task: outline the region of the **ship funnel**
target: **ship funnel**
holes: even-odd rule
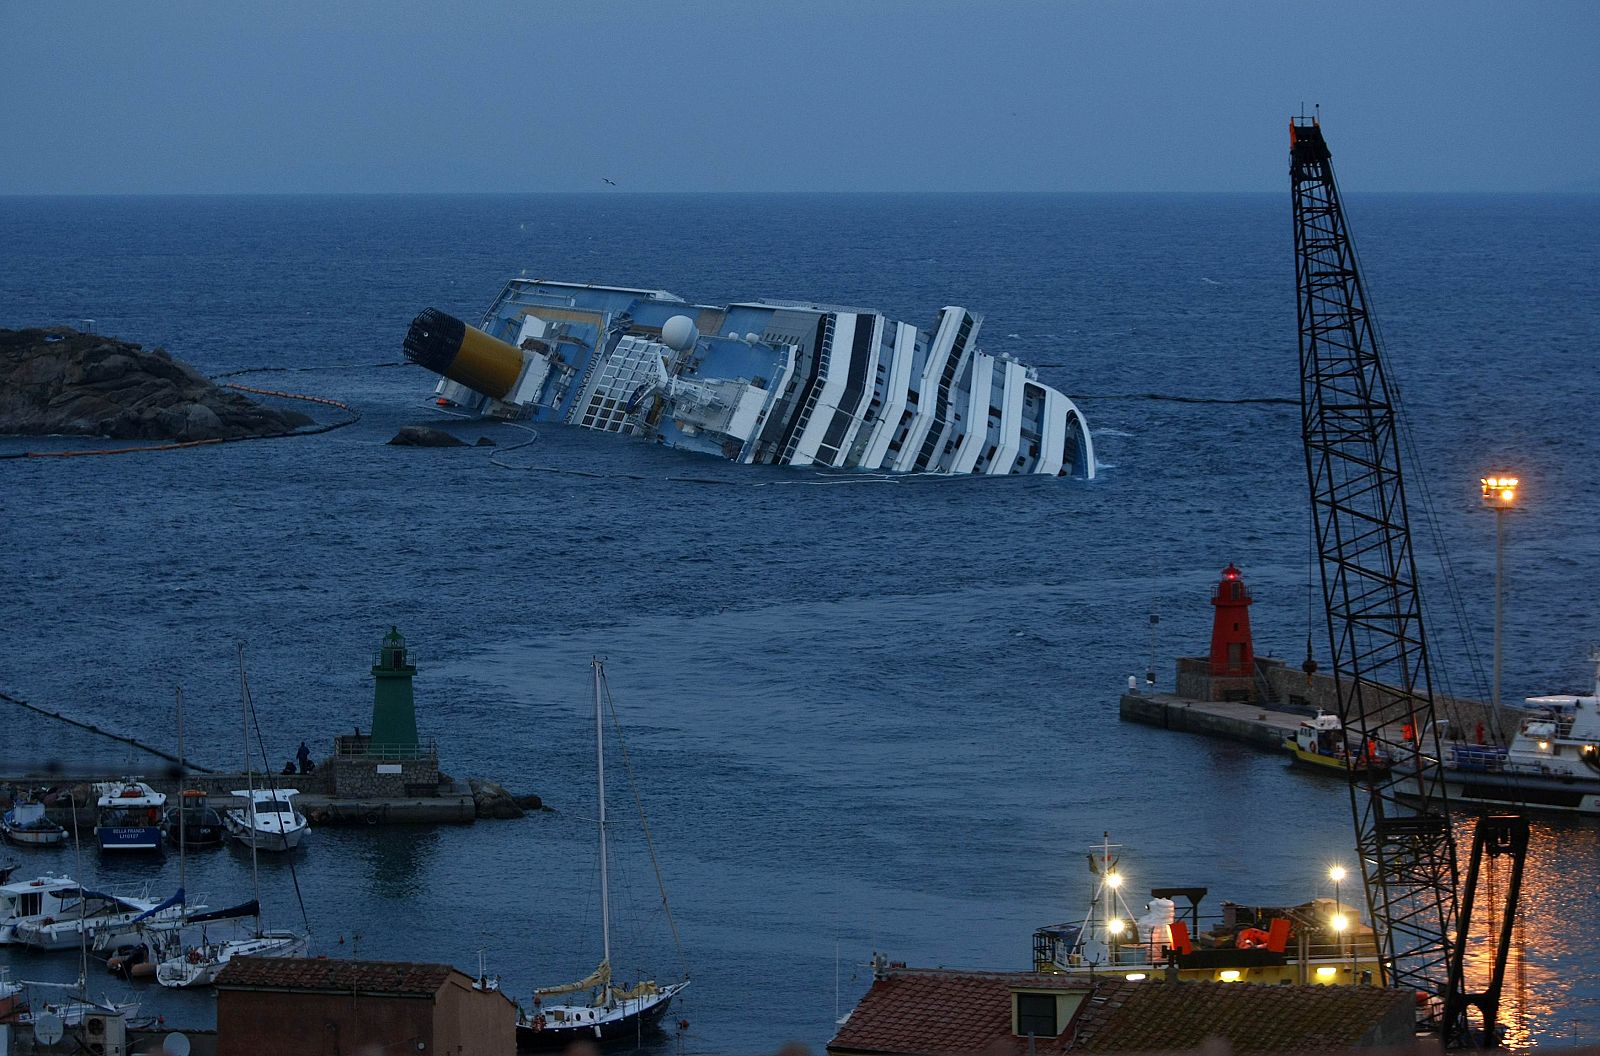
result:
[[[408,359],[429,370],[493,399],[503,399],[510,393],[522,370],[524,354],[516,348],[430,306],[414,319],[403,342],[403,351]]]

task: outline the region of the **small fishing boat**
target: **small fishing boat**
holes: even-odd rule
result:
[[[74,896],[79,889],[77,882],[65,876],[48,875],[36,878],[0,884],[0,946],[15,942],[14,929],[17,922],[22,919],[51,916],[60,911],[67,898]]]
[[[245,800],[245,807],[228,810],[224,815],[224,824],[228,834],[246,845],[261,851],[284,852],[298,847],[309,827],[307,820],[293,804],[293,797],[299,794],[297,789],[252,789],[234,790],[232,794]]]
[[[0,816],[0,831],[8,841],[25,846],[52,846],[61,844],[69,837],[66,829],[46,816],[44,804],[31,798],[18,797],[12,808]]]
[[[1093,881],[1088,913],[1082,919],[1037,929],[1033,937],[1034,968],[1036,972],[1089,977],[1121,977],[1131,981],[1206,981],[1269,984],[1357,984],[1380,977],[1378,955],[1372,929],[1360,923],[1356,909],[1336,899],[1317,898],[1294,907],[1249,907],[1224,901],[1222,916],[1203,925],[1199,905],[1208,892],[1204,887],[1153,888],[1143,916],[1134,914],[1123,897],[1124,878],[1108,834],[1088,855]],[[1177,911],[1176,897],[1188,902],[1183,915]]]
[[[519,1051],[558,1050],[578,1041],[601,1042],[637,1038],[643,1033],[657,1030],[674,997],[690,984],[688,978],[659,986],[654,980],[640,980],[630,987],[613,985],[609,878],[607,858],[604,728],[602,704],[603,662],[593,659],[595,726],[597,745],[598,826],[602,961],[594,971],[579,981],[534,990],[532,1014],[519,1015],[516,1032]],[[546,998],[585,992],[590,996],[587,1002],[572,1004],[545,1004]]]
[[[1374,744],[1352,744],[1338,717],[1319,710],[1313,718],[1301,721],[1294,737],[1283,741],[1294,762],[1314,769],[1361,773],[1379,773],[1391,769],[1393,762],[1388,753]]]
[[[163,828],[167,841],[176,847],[202,848],[221,845],[226,831],[221,812],[210,806],[205,791],[190,788],[181,792],[179,804],[167,808],[163,818]]]
[[[101,853],[115,853],[160,851],[162,844],[161,819],[168,797],[134,776],[121,781],[96,784],[98,814],[95,830]]]

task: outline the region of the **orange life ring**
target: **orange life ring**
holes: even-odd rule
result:
[[[1236,947],[1243,949],[1251,949],[1263,946],[1269,941],[1270,937],[1267,932],[1258,928],[1246,928],[1238,934],[1235,941]]]

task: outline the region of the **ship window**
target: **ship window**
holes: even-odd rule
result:
[[[1059,1033],[1056,1020],[1056,997],[1052,994],[1016,993],[1017,1035],[1021,1037],[1056,1037]]]

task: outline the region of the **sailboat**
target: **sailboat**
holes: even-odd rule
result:
[[[690,984],[688,979],[661,985],[652,980],[640,980],[631,986],[615,986],[612,973],[610,901],[607,849],[604,730],[602,688],[604,681],[603,661],[593,658],[598,802],[598,825],[602,960],[596,970],[579,981],[533,990],[533,1012],[519,1015],[517,1026],[518,1050],[556,1050],[578,1040],[602,1042],[636,1038],[646,1031],[656,1029],[674,997]],[[590,995],[586,1003],[546,1004],[544,999],[586,992]]]
[[[248,841],[251,847],[252,877],[255,897],[251,901],[229,909],[188,917],[182,922],[185,928],[201,927],[199,943],[167,943],[162,952],[172,954],[161,958],[155,969],[156,980],[164,987],[185,988],[211,985],[230,959],[241,956],[306,957],[309,947],[309,935],[287,930],[266,931],[262,929],[257,843]],[[255,927],[247,933],[219,940],[211,940],[204,927],[208,924],[254,917]],[[249,721],[249,693],[244,671],[242,642],[239,646],[241,694],[245,704],[247,772],[249,767],[248,725]],[[180,851],[180,874],[182,878],[188,841],[180,827],[178,843]],[[179,758],[182,769],[182,699],[180,690],[178,701]],[[177,820],[181,828],[187,823],[181,811]]]

